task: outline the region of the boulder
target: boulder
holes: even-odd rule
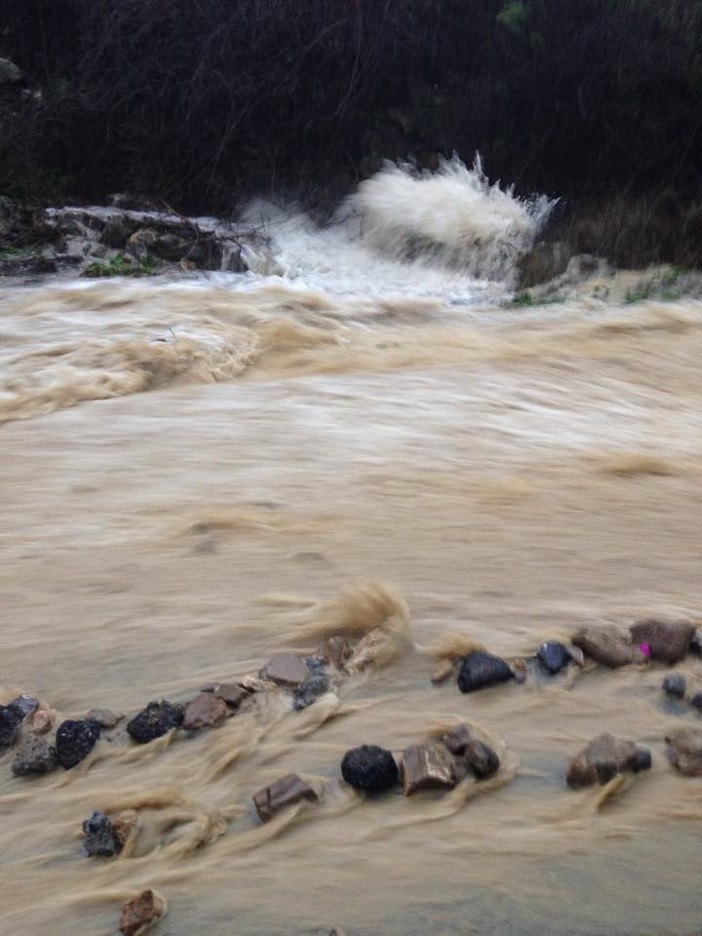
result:
[[[650,657],[654,660],[669,665],[674,665],[684,659],[688,652],[696,630],[695,625],[689,621],[663,618],[649,618],[635,623],[630,629],[632,641],[636,645],[648,644],[650,649]]]
[[[39,701],[31,696],[24,694],[15,698],[6,706],[0,704],[0,750],[14,744],[21,724],[28,715],[33,713],[39,707]]]
[[[115,836],[111,820],[103,813],[94,811],[89,819],[84,820],[82,826],[84,839],[83,846],[88,857],[114,857],[122,849],[122,844]]]
[[[702,729],[696,729],[684,728],[670,734],[665,737],[667,748],[666,752],[669,760],[674,767],[683,774],[692,775],[702,775]]]
[[[297,689],[294,694],[293,705],[294,709],[301,710],[311,705],[322,695],[328,691],[329,687],[329,680],[327,676],[324,672],[317,672],[304,680]]]
[[[258,675],[261,679],[270,681],[284,688],[296,689],[310,674],[303,658],[289,653],[275,655],[262,669]]]
[[[487,744],[475,736],[468,725],[462,724],[442,736],[441,741],[454,756],[458,769],[459,779],[471,772],[479,780],[486,779],[494,775],[500,769],[500,760],[495,751]]]
[[[514,673],[508,664],[502,659],[484,651],[477,650],[468,654],[462,661],[457,679],[458,688],[464,693],[473,692],[500,683],[505,682],[514,678]]]
[[[541,644],[536,654],[538,659],[541,664],[550,674],[555,675],[565,668],[571,660],[571,654],[565,645],[556,641],[548,641]]]
[[[263,822],[269,822],[279,811],[302,801],[316,801],[318,796],[315,790],[306,783],[296,774],[290,773],[269,786],[258,791],[253,797],[254,806],[259,817]]]
[[[627,636],[613,628],[593,625],[583,628],[573,636],[572,643],[598,664],[613,668],[620,667],[632,663],[634,659],[634,647]]]
[[[350,785],[356,789],[371,793],[378,793],[383,792],[397,785],[399,778],[398,767],[390,751],[376,745],[364,745],[348,750],[342,759],[341,772],[344,780]]]
[[[567,786],[574,788],[600,783],[605,784],[620,772],[631,772],[635,773],[651,768],[651,754],[647,749],[630,741],[617,739],[606,732],[595,739],[571,760],[566,777]]]
[[[165,734],[170,730],[180,726],[183,720],[183,706],[173,704],[165,700],[150,702],[145,709],[140,712],[127,723],[127,731],[131,738],[138,743],[145,744]]]
[[[664,678],[662,685],[662,690],[667,695],[676,698],[683,698],[687,688],[686,680],[684,676],[680,674],[670,674]]]
[[[455,761],[451,753],[443,743],[435,743],[414,745],[404,749],[400,762],[400,777],[404,795],[409,796],[420,790],[437,789],[451,789],[456,786],[459,778],[457,774]]]
[[[43,775],[57,768],[59,764],[55,747],[43,738],[29,735],[20,742],[12,766],[13,773],[17,776],[38,776]]]
[[[90,752],[100,736],[101,728],[97,721],[87,720],[66,720],[59,725],[56,735],[56,754],[59,762],[64,769],[71,769],[83,760]]]
[[[120,920],[119,929],[121,936],[141,936],[165,915],[167,904],[163,897],[151,889],[146,889],[123,904]]]
[[[212,693],[202,692],[185,707],[182,726],[186,730],[191,731],[209,728],[214,728],[222,724],[230,714],[229,709],[225,701]]]

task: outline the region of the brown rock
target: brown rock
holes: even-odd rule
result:
[[[182,726],[186,730],[190,731],[217,727],[229,716],[229,710],[225,701],[211,693],[202,692],[186,706]]]
[[[649,768],[651,764],[651,756],[648,750],[629,741],[617,739],[606,732],[595,739],[571,760],[566,778],[567,785],[574,788],[600,783],[606,783],[619,773],[625,771],[636,773]]]
[[[231,711],[236,711],[244,700],[250,693],[242,686],[232,683],[222,683],[215,686],[212,691],[213,695],[222,699]]]
[[[383,654],[378,648],[388,642],[388,636],[382,628],[376,627],[371,630],[356,644],[350,657],[344,667],[349,674],[356,674],[362,672],[376,663]]]
[[[454,756],[457,766],[457,774],[460,780],[470,771],[478,780],[486,779],[493,775],[499,770],[500,762],[498,755],[491,747],[475,736],[467,724],[461,724],[442,736],[441,741]]]
[[[694,624],[686,620],[678,620],[667,618],[650,618],[636,622],[630,629],[631,637],[634,644],[639,645],[647,642],[650,647],[650,655],[652,659],[669,665],[674,665],[684,659],[687,654],[696,629]]]
[[[167,907],[165,899],[152,889],[146,889],[123,905],[120,921],[119,930],[122,936],[140,936],[160,920],[165,913]]]
[[[253,797],[254,805],[258,815],[263,822],[269,822],[277,812],[285,808],[304,800],[309,801],[316,801],[318,796],[314,789],[307,784],[296,774],[291,773],[279,779],[269,786],[257,792]]]
[[[135,809],[124,813],[112,820],[112,831],[115,839],[119,846],[120,851],[123,849],[129,837],[139,824],[138,815]]]
[[[439,742],[428,744],[422,744],[410,746],[403,751],[400,763],[400,776],[404,795],[409,796],[418,791],[430,789],[451,789],[456,786],[458,779],[455,761],[451,753],[445,745]]]
[[[247,675],[242,678],[239,684],[249,695],[256,693],[268,691],[277,688],[277,684],[268,679],[263,679],[253,675]]]
[[[39,709],[31,716],[30,730],[36,734],[44,734],[52,729],[54,721],[52,714],[45,709]]]
[[[448,680],[455,673],[456,667],[456,662],[452,659],[443,659],[436,667],[431,676],[431,682],[435,685],[441,684]]]
[[[352,653],[352,647],[348,640],[342,635],[336,635],[327,639],[322,648],[321,653],[322,657],[333,667],[338,670],[342,669]]]
[[[85,716],[86,719],[96,721],[103,729],[113,729],[125,716],[106,709],[91,709]]]
[[[612,668],[623,666],[632,663],[634,659],[634,649],[628,637],[612,627],[594,626],[583,627],[572,639],[573,645],[580,649],[597,663]]]
[[[296,689],[310,674],[303,658],[292,654],[285,653],[274,656],[263,668],[259,674],[260,678],[271,681],[280,686]]]
[[[683,774],[692,775],[702,775],[702,730],[684,728],[672,733],[665,738],[667,746],[667,756],[673,766]]]

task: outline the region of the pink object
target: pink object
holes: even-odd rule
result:
[[[639,648],[641,652],[646,658],[650,658],[652,652],[650,643],[646,642],[639,644]]]

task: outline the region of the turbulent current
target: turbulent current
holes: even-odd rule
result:
[[[676,774],[665,759],[663,737],[674,726],[700,723],[693,709],[678,714],[662,703],[660,666],[631,666],[460,694],[454,681],[432,686],[433,646],[458,634],[510,659],[534,653],[540,643],[594,621],[625,627],[651,612],[702,617],[700,528],[702,517],[702,306],[696,302],[623,304],[585,297],[522,311],[508,305],[510,273],[549,209],[545,201],[524,203],[455,162],[430,178],[391,168],[365,183],[334,225],[322,231],[292,211],[252,204],[251,217],[267,213],[277,272],[100,282],[52,281],[0,290],[1,575],[0,703],[27,691],[69,719],[97,707],[132,713],[153,699],[188,700],[203,685],[256,673],[274,653],[315,649],[314,629],[340,615],[362,629],[385,599],[407,603],[413,638],[403,653],[345,679],[334,694],[297,713],[281,698],[208,731],[127,747],[100,742],[80,766],[32,780],[12,775],[12,751],[0,757],[2,934],[113,934],[124,898],[147,886],[166,896],[170,910],[155,932],[302,936],[336,926],[350,936],[465,936],[469,934],[681,934],[699,931],[702,909],[699,887],[702,780]],[[316,783],[337,780],[343,752],[360,743],[380,744],[396,752],[462,720],[478,726],[501,745],[504,771],[475,797],[463,789],[365,799],[339,784],[321,805],[303,804],[262,827],[251,818],[250,795],[291,770]],[[603,802],[598,790],[569,791],[564,781],[568,759],[602,730],[647,745],[654,767],[617,798]],[[94,811],[136,810],[142,826],[138,847],[113,859],[88,859],[82,852],[81,822]],[[702,690],[702,663],[691,657],[677,668]]]

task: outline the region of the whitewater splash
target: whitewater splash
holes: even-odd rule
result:
[[[275,273],[336,294],[394,294],[443,297],[454,304],[496,299],[494,283],[503,291],[514,287],[518,261],[532,246],[557,201],[539,195],[526,199],[516,197],[512,188],[489,183],[478,154],[470,169],[457,156],[441,162],[437,171],[419,170],[409,162],[387,163],[379,172],[359,184],[357,191],[344,201],[331,224],[321,229],[298,209],[257,200],[249,204],[242,220],[265,227],[273,242],[277,264]],[[259,271],[254,257],[251,269]]]

